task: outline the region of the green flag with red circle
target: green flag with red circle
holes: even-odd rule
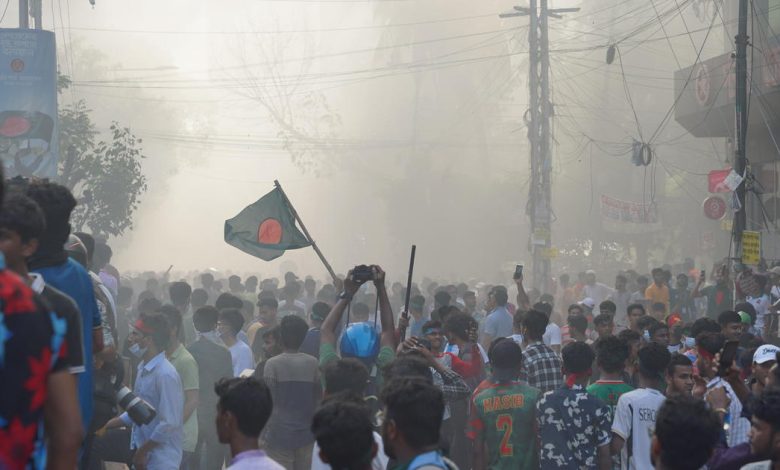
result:
[[[224,234],[225,242],[249,254],[267,261],[273,260],[283,255],[286,250],[304,248],[312,245],[311,241],[297,228],[294,217],[282,193],[279,188],[275,188],[256,202],[246,207],[237,215],[231,219],[225,221]]]

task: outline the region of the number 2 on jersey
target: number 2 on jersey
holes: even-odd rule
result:
[[[513,445],[509,443],[513,429],[513,422],[511,414],[502,414],[497,417],[496,426],[497,431],[503,431],[503,435],[500,446],[500,456],[513,456]]]

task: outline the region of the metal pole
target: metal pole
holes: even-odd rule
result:
[[[748,0],[739,0],[738,12],[738,32],[735,39],[736,49],[736,94],[735,98],[736,148],[734,159],[734,170],[740,175],[745,176],[746,162],[747,104],[747,50],[749,38],[747,32]],[[742,234],[746,228],[746,180],[739,185],[735,192],[740,205],[734,215],[732,233],[735,250],[734,258],[742,259]]]
[[[537,245],[537,251],[544,248],[548,253],[538,256],[540,264],[539,274],[542,283],[536,282],[536,286],[542,293],[547,293],[550,276],[550,262],[549,250],[551,246],[551,168],[552,162],[550,152],[550,121],[551,111],[549,77],[548,9],[548,0],[540,0],[540,62],[541,66],[540,75],[541,98],[540,103],[540,116],[539,162],[541,177],[541,193],[540,216],[536,224],[544,232],[545,242],[543,246]]]
[[[529,214],[531,229],[531,247],[533,261],[532,278],[534,287],[540,288],[542,279],[542,270],[540,252],[535,242],[538,226],[537,215],[538,209],[543,202],[540,199],[540,187],[542,183],[540,176],[540,151],[539,140],[540,136],[539,115],[539,77],[538,73],[539,47],[537,0],[530,0],[529,7],[530,26],[529,31],[529,100],[530,120],[528,128],[528,136],[530,147],[531,182],[529,192]]]
[[[28,0],[19,0],[19,29],[29,29],[29,5]]]

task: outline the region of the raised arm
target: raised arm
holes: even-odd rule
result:
[[[517,308],[525,311],[530,310],[531,306],[530,304],[530,300],[524,288],[523,283],[523,278],[521,277],[514,280],[516,284],[518,291],[516,298],[517,304]]]
[[[336,331],[341,321],[343,314],[359,287],[360,286],[351,281],[351,271],[347,274],[347,278],[343,281],[344,289],[338,300],[328,314],[321,327],[321,344],[327,344],[336,345],[337,337]]]
[[[374,272],[374,283],[377,290],[377,294],[379,302],[380,316],[382,331],[380,341],[381,346],[387,346],[394,350],[397,346],[395,333],[395,329],[392,308],[386,289],[385,282],[385,273],[380,266],[374,265],[372,268]]]

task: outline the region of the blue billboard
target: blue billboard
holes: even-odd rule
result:
[[[27,177],[56,178],[59,151],[58,138],[56,50],[54,33],[49,31],[24,29],[0,29],[0,156],[6,177],[22,176]]]

